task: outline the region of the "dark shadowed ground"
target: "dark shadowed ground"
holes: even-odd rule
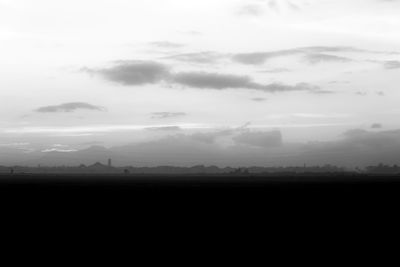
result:
[[[395,175],[389,176],[369,175],[281,175],[269,176],[239,175],[191,175],[179,176],[161,175],[157,176],[141,175],[40,175],[19,174],[0,176],[0,200],[4,219],[24,217],[18,221],[24,229],[37,219],[46,218],[46,224],[56,226],[60,223],[93,229],[98,225],[107,222],[96,234],[100,235],[111,221],[113,224],[112,231],[118,230],[120,225],[125,223],[136,234],[146,234],[141,229],[150,228],[150,232],[166,232],[174,235],[173,229],[190,229],[190,232],[201,233],[201,229],[212,228],[219,233],[223,231],[233,238],[238,231],[251,232],[255,225],[271,234],[278,234],[275,227],[285,228],[284,232],[298,232],[308,236],[306,229],[322,228],[329,232],[335,231],[336,227],[343,227],[352,232],[373,220],[379,220],[385,224],[392,221],[396,217],[400,198],[400,177]],[[89,224],[84,222],[90,217],[94,217]],[[13,211],[5,217],[4,210]],[[363,218],[354,222],[355,217]],[[266,226],[271,223],[276,226]]]
[[[31,188],[37,190],[72,190],[117,191],[173,191],[180,193],[210,191],[223,193],[246,192],[262,193],[267,191],[272,194],[279,194],[283,192],[320,194],[325,193],[362,192],[366,190],[386,190],[399,192],[400,184],[400,175],[336,174],[298,174],[248,175],[137,175],[87,174],[82,175],[74,174],[63,174],[59,175],[49,174],[22,174],[6,175],[2,174],[0,178],[0,191],[17,190]]]

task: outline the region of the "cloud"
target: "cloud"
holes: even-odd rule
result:
[[[300,11],[301,9],[298,5],[291,3],[293,2],[287,1],[286,1],[290,9],[294,11]]]
[[[232,136],[240,134],[237,129],[227,129],[203,134],[198,133],[194,134],[178,134],[170,135],[160,139],[144,143],[115,148],[111,148],[114,154],[126,158],[132,158],[132,155],[136,155],[134,161],[144,162],[143,165],[150,166],[174,165],[175,166],[191,166],[201,164],[207,165],[228,166],[265,165],[271,158],[276,157],[275,151],[279,153],[280,147],[275,146],[276,144],[271,140],[268,147],[266,141],[268,133],[266,132],[263,140],[248,145],[245,140],[241,145],[234,142],[227,146],[217,139],[232,140]],[[129,161],[124,164],[131,164]]]
[[[379,96],[385,96],[385,93],[383,91],[379,91],[375,93]]]
[[[195,133],[189,136],[192,140],[197,141],[203,143],[212,144],[220,137],[224,137],[229,136],[235,133],[235,131],[240,130],[238,129],[227,129],[225,130],[215,131],[211,132],[207,132],[203,133],[204,132]]]
[[[368,94],[366,92],[358,91],[354,94],[361,96],[365,96]]]
[[[27,142],[22,142],[20,143],[0,143],[0,147],[23,147],[28,146],[31,144]]]
[[[306,144],[301,150],[299,155],[302,156],[298,159],[306,162],[325,163],[348,166],[352,167],[357,166],[366,166],[376,164],[383,162],[389,164],[397,163],[400,155],[400,130],[382,131],[369,131],[361,129],[353,129],[343,133],[343,139],[337,141],[325,142],[317,142]]]
[[[277,83],[267,84],[265,85],[254,82],[249,76],[245,76],[228,74],[224,74],[204,72],[183,72],[175,75],[173,79],[174,82],[179,84],[188,86],[193,88],[208,89],[216,89],[218,90],[244,88],[242,89],[251,89],[258,90],[266,92],[275,92],[298,91],[316,91],[320,90],[318,87],[310,85],[306,83],[299,83],[294,86]]]
[[[48,106],[41,107],[35,110],[36,112],[45,113],[67,112],[72,112],[78,110],[90,110],[99,111],[103,111],[107,110],[104,107],[92,105],[87,103],[81,102],[72,102],[70,103],[66,103],[58,105]]]
[[[48,148],[50,149],[45,149],[40,152],[46,153],[53,152],[68,153],[76,152],[79,150],[71,149],[64,149],[52,148]]]
[[[384,62],[384,68],[389,69],[399,69],[400,67],[400,61],[396,61],[392,60],[394,61],[388,61]]]
[[[130,159],[133,155],[137,155],[135,159],[136,166],[138,161],[147,166],[157,166],[168,165],[183,166],[187,165],[191,166],[204,163],[212,162],[216,165],[221,158],[221,150],[215,145],[196,141],[184,134],[174,134],[176,135],[171,135],[158,140],[155,140],[143,143],[112,148],[113,154],[121,155],[125,158]],[[125,164],[131,164],[129,160]]]
[[[336,91],[328,90],[311,90],[310,92],[314,94],[326,95],[327,94],[334,94],[335,92]]]
[[[160,63],[145,61],[120,61],[117,65],[111,68],[93,70],[85,68],[85,72],[99,74],[111,81],[126,85],[130,85],[134,86],[146,84],[153,84],[165,81],[170,84],[176,84],[201,89],[214,89],[218,90],[229,89],[250,89],[273,93],[277,92],[298,91],[309,91],[315,93],[322,92],[319,87],[304,83],[299,83],[295,85],[287,85],[279,83],[265,84],[261,84],[253,81],[249,76],[229,74],[224,74],[208,72],[186,72],[170,73],[168,67]]]
[[[94,135],[98,133],[109,133],[125,131],[133,131],[146,129],[150,125],[126,124],[109,124],[109,125],[77,126],[55,127],[28,127],[8,128],[3,130],[4,133],[17,134],[26,134],[30,133],[45,134],[57,134],[57,136],[87,136]],[[208,128],[210,127],[204,124],[190,123],[184,123],[173,126],[178,126],[184,129],[201,129]],[[151,127],[163,127],[167,125],[162,124],[160,125],[154,125]]]
[[[196,88],[210,88],[219,89],[236,88],[240,88],[253,87],[251,80],[248,76],[241,76],[228,74],[224,74],[201,72],[183,72],[175,75],[174,82]]]
[[[311,53],[316,53],[335,52],[373,52],[366,50],[357,48],[346,46],[308,46],[310,47],[305,47],[299,48],[301,51]]]
[[[355,48],[351,47],[339,46],[309,46],[311,47],[292,48],[294,49],[279,50],[267,52],[238,53],[232,56],[232,60],[239,63],[253,65],[259,65],[264,63],[270,59],[281,57],[297,55],[304,55],[312,61],[315,60],[319,61],[322,60],[329,61],[335,60],[346,61],[350,61],[351,59],[346,58],[333,55],[329,55],[324,53],[354,52],[376,52],[374,51],[369,51]]]
[[[322,118],[320,119],[329,118],[345,118],[351,116],[350,114],[336,113],[298,113],[292,113],[291,116],[303,118]]]
[[[164,58],[184,62],[194,63],[205,64],[212,64],[225,57],[227,56],[216,52],[208,51],[204,51],[202,52],[190,53],[178,54],[166,57]]]
[[[181,131],[182,129],[181,127],[177,126],[160,126],[158,127],[149,127],[145,128],[145,130],[156,131]]]
[[[247,145],[266,148],[271,147],[278,147],[282,146],[282,137],[281,132],[276,130],[277,131],[263,132],[244,132],[239,135],[234,137],[233,140],[237,143],[235,144]]]
[[[268,3],[268,7],[271,9],[279,11],[277,10],[279,10],[279,6],[277,2],[274,0],[269,0]]]
[[[344,133],[345,138],[346,136],[345,142],[350,143],[355,146],[371,149],[376,148],[389,148],[393,145],[400,146],[400,130],[394,130],[375,132],[371,132],[366,130],[360,129],[354,129],[348,131]]]
[[[247,127],[251,124],[248,122],[243,125],[235,128],[231,128],[219,130],[215,130],[210,132],[199,132],[189,135],[187,135],[187,137],[195,141],[208,144],[212,144],[216,142],[218,138],[224,137],[228,137],[236,134],[241,133],[244,131],[247,131]]]
[[[254,97],[256,98],[251,98],[252,101],[259,102],[263,102],[267,100],[266,98],[258,97]]]
[[[89,73],[94,73],[102,75],[106,79],[125,85],[134,85],[153,84],[161,81],[169,77],[169,71],[168,67],[160,63],[151,61],[144,61],[132,60],[130,61],[118,61],[116,65],[112,67],[108,68],[98,69],[92,69],[84,68],[83,70]]]
[[[91,142],[87,142],[79,143],[78,145],[82,146],[86,146],[101,145],[105,143],[101,141],[100,141],[89,141]]]
[[[288,72],[292,71],[286,68],[274,68],[276,69],[262,70],[257,72],[262,73],[276,73]]]
[[[147,166],[150,165],[173,165],[177,166],[201,164],[223,165],[241,165],[256,164],[262,162],[274,155],[268,148],[274,148],[279,149],[281,142],[279,131],[251,133],[250,132],[243,134],[244,128],[232,128],[203,133],[185,134],[173,134],[160,139],[138,144],[119,147],[111,148],[112,152],[123,157],[130,158],[135,154],[135,161],[145,162]],[[237,142],[228,147],[221,145],[218,141],[219,138],[230,139],[236,135],[238,136]]]
[[[329,84],[348,84],[351,82],[349,81],[343,81],[333,80],[335,81],[330,81]]]
[[[263,7],[259,5],[253,4],[248,4],[250,5],[245,5],[239,8],[237,12],[238,15],[251,16],[259,16],[263,14],[264,12]]]
[[[379,123],[373,123],[371,126],[372,129],[379,129],[383,127],[383,125]]]
[[[241,16],[260,16],[264,14],[266,10],[279,13],[282,9],[284,10],[295,11],[299,11],[302,9],[298,6],[300,5],[295,4],[290,1],[286,1],[282,0],[278,1],[274,0],[259,0],[258,3],[249,4],[241,6],[236,13],[237,15]]]
[[[287,51],[278,51],[274,52],[262,52],[244,53],[240,53],[233,55],[232,60],[239,63],[253,65],[257,65],[262,64],[267,60],[271,58],[289,55],[291,55],[294,53]]]
[[[354,137],[358,137],[364,135],[364,134],[368,134],[368,131],[363,129],[353,129],[349,130],[343,133],[343,137],[344,135],[345,137],[350,139]]]
[[[153,112],[155,113],[150,113],[152,114],[152,118],[157,119],[161,119],[172,118],[177,117],[186,116],[187,114],[183,112]]]
[[[156,46],[155,47],[171,49],[180,48],[186,45],[183,45],[185,44],[171,42],[167,41],[157,41],[159,42],[154,42],[148,43],[152,46]]]
[[[332,55],[324,54],[307,54],[306,56],[305,54],[305,59],[311,64],[316,64],[326,62],[348,62],[352,61],[351,59],[344,57]]]
[[[187,31],[180,31],[181,34],[190,35],[202,35],[203,33],[199,31],[194,30],[191,30]]]

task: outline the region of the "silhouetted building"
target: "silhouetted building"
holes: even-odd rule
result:
[[[112,167],[112,163],[111,159],[108,159],[108,167]]]

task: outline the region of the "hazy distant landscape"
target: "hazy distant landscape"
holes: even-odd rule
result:
[[[156,181],[160,179],[183,181],[212,180],[236,182],[283,181],[354,181],[397,177],[400,173],[400,16],[400,1],[376,0],[57,0],[0,0],[0,180],[81,179],[122,179],[126,181]]]
[[[241,168],[209,166],[200,165],[189,167],[163,166],[149,167],[136,167],[130,166],[116,167],[112,165],[111,158],[106,165],[99,162],[87,166],[83,164],[76,166],[57,166],[53,167],[39,166],[35,167],[23,166],[0,166],[0,174],[7,175],[27,174],[42,175],[73,175],[71,174],[83,175],[87,174],[92,175],[114,175],[118,174],[123,175],[187,175],[208,176],[206,175],[236,176],[334,176],[369,175],[400,175],[400,166],[396,165],[391,166],[382,164],[375,166],[369,166],[363,169],[357,168],[354,170],[347,169],[343,167],[338,167],[333,165],[315,166],[279,167],[239,167]]]

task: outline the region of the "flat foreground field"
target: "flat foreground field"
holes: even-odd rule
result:
[[[0,185],[43,184],[58,186],[124,186],[145,187],[149,186],[160,187],[216,187],[220,186],[227,187],[241,187],[308,186],[360,185],[374,185],[376,186],[389,183],[400,186],[400,175],[378,175],[356,174],[272,174],[264,175],[260,174],[238,175],[207,175],[143,175],[133,174],[129,175],[97,174],[15,174],[11,175],[7,174],[0,174]]]
[[[13,174],[15,175],[0,175],[0,201],[5,208],[18,202],[18,210],[22,207],[30,207],[34,210],[39,207],[53,205],[55,210],[62,210],[68,208],[72,203],[76,209],[83,209],[85,213],[94,209],[122,210],[128,214],[136,214],[139,210],[149,212],[157,211],[169,214],[171,209],[181,208],[180,214],[186,214],[190,211],[214,212],[216,216],[222,212],[229,210],[234,214],[239,210],[246,212],[253,210],[257,214],[264,215],[273,211],[285,212],[290,211],[302,215],[304,210],[314,206],[315,214],[332,209],[338,211],[348,210],[350,215],[355,212],[359,212],[361,207],[369,213],[370,209],[380,210],[385,209],[398,210],[392,206],[400,202],[400,175],[361,175],[357,174],[335,175],[330,174],[322,175],[206,175],[54,175]]]

